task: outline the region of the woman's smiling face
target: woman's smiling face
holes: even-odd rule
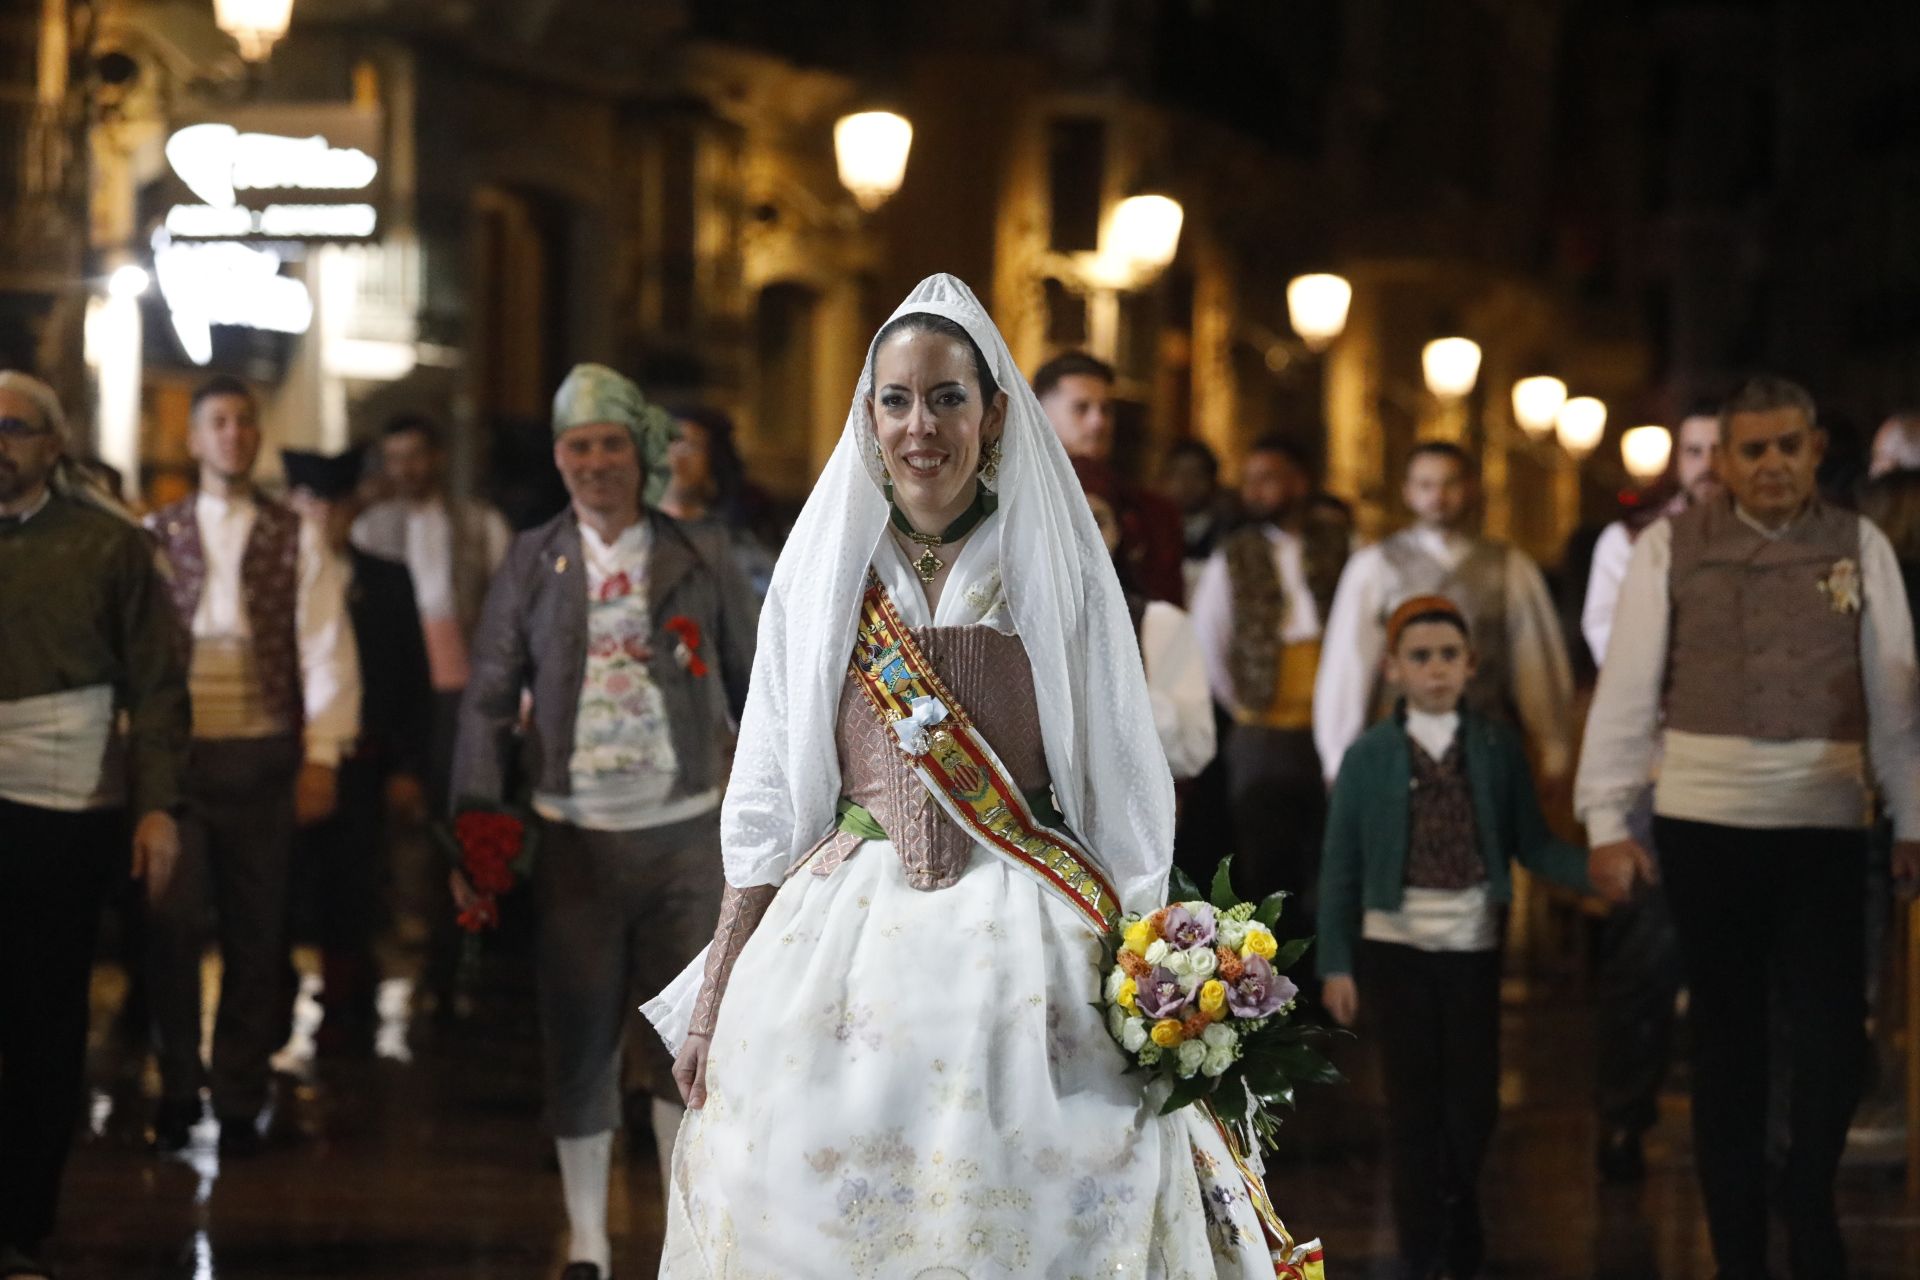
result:
[[[999,437],[1005,419],[1005,393],[985,404],[971,352],[965,343],[949,335],[908,329],[889,337],[875,354],[873,391],[869,406],[896,501],[915,526],[934,533],[958,516],[973,499],[982,448]]]

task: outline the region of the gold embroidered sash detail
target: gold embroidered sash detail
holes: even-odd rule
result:
[[[1121,913],[1116,894],[1090,856],[1069,837],[1041,825],[1005,767],[927,660],[877,577],[871,574],[860,612],[850,672],[885,726],[900,737],[901,750],[942,808],[957,822],[1065,898],[1097,934],[1114,930]]]

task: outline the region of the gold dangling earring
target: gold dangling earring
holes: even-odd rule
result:
[[[1001,458],[1001,442],[995,438],[983,451],[979,473],[981,481],[991,488],[997,484],[998,468]]]

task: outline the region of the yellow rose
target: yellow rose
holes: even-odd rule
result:
[[[1137,982],[1133,977],[1123,979],[1116,992],[1115,1003],[1130,1013],[1136,1011]]]
[[[1211,1020],[1218,1021],[1225,1017],[1227,1006],[1227,989],[1225,983],[1218,979],[1212,979],[1203,984],[1199,992],[1199,1007]]]
[[[1242,951],[1243,959],[1256,955],[1264,959],[1272,960],[1277,951],[1277,940],[1271,932],[1263,927],[1256,926],[1249,929]]]
[[[1160,937],[1150,920],[1142,919],[1126,929],[1124,935],[1124,945],[1126,949],[1144,957],[1149,946]]]
[[[1186,1039],[1184,1028],[1179,1020],[1168,1018],[1155,1023],[1151,1030],[1151,1039],[1157,1045],[1163,1048],[1175,1048]]]

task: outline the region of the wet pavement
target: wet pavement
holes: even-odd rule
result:
[[[386,989],[382,1057],[286,1061],[300,1073],[279,1078],[267,1150],[250,1160],[221,1162],[209,1122],[183,1156],[159,1158],[145,1148],[147,1068],[113,1037],[113,1013],[124,983],[107,967],[96,981],[95,1089],[88,1129],[69,1168],[61,1237],[52,1257],[66,1279],[255,1280],[348,1276],[377,1280],[517,1280],[557,1276],[565,1235],[558,1176],[540,1128],[531,984],[524,954],[502,949],[485,957],[464,1018],[409,1020],[405,984]],[[1707,1280],[1713,1274],[1691,1173],[1684,1095],[1671,1093],[1648,1146],[1650,1175],[1642,1188],[1600,1188],[1593,1168],[1591,1009],[1570,990],[1545,990],[1529,998],[1510,983],[1504,1045],[1503,1112],[1484,1187],[1495,1277]],[[1308,1095],[1273,1164],[1272,1191],[1290,1226],[1325,1236],[1335,1280],[1390,1275],[1392,1242],[1379,1140],[1379,1102],[1363,1047],[1345,1050],[1352,1083]],[[1903,1209],[1896,1136],[1858,1143],[1843,1177],[1843,1216],[1858,1280],[1920,1277],[1920,1217]],[[617,1277],[652,1276],[661,1232],[658,1171],[645,1129],[616,1146],[612,1223]]]

